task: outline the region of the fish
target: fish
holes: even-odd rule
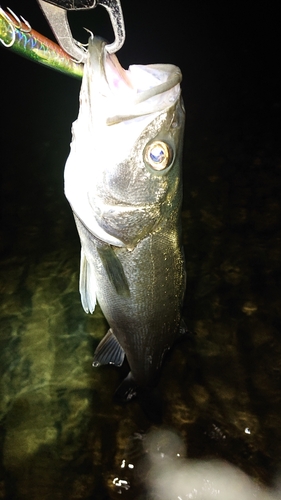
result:
[[[7,12],[0,7],[0,45],[8,48],[15,53],[35,62],[75,78],[81,79],[83,74],[83,64],[75,62],[61,47],[38,32],[31,28],[30,24],[23,18],[19,19],[11,10]]]
[[[105,48],[106,42],[96,37],[90,37],[81,88],[78,118],[72,125],[72,139],[70,153],[66,163],[64,177],[65,193],[73,212],[81,243],[80,279],[79,284],[82,306],[87,313],[93,313],[97,301],[109,325],[109,330],[95,350],[93,364],[94,368],[106,364],[121,366],[126,356],[131,371],[116,392],[120,399],[128,402],[141,388],[150,389],[157,385],[164,355],[174,343],[181,330],[182,305],[185,288],[185,271],[184,254],[181,239],[182,169],[182,153],[185,115],[180,86],[182,76],[179,68],[171,64],[132,65],[126,70],[122,68],[115,54],[108,54]]]

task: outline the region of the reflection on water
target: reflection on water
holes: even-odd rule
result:
[[[125,371],[110,366],[92,369],[93,351],[108,328],[99,308],[92,317],[83,312],[78,291],[79,243],[71,211],[63,197],[62,172],[69,142],[66,132],[70,122],[63,114],[57,126],[46,125],[47,140],[31,121],[24,136],[22,128],[16,140],[9,134],[9,144],[1,149],[1,160],[7,167],[2,170],[2,194],[3,216],[0,239],[0,400],[1,438],[0,498],[23,500],[67,500],[149,499],[147,478],[150,466],[146,437],[150,430],[161,427],[174,430],[180,438],[180,454],[192,459],[208,460],[216,458],[237,466],[260,484],[273,485],[279,471],[281,452],[281,314],[280,278],[281,246],[281,171],[277,111],[267,103],[264,108],[248,94],[242,103],[227,108],[228,117],[218,126],[214,119],[218,115],[213,100],[208,110],[201,111],[198,102],[187,102],[187,130],[185,146],[183,229],[187,271],[187,290],[183,311],[189,328],[195,334],[176,345],[166,360],[159,385],[163,406],[163,426],[158,426],[148,420],[137,400],[125,406],[116,405],[111,398]],[[19,131],[10,112],[7,130]],[[54,106],[49,117],[56,113],[52,95],[45,99]],[[181,490],[171,493],[171,500],[180,498]],[[248,114],[243,111],[243,103],[248,105]],[[155,490],[153,500],[162,495]],[[74,101],[78,91],[69,98]]]
[[[27,196],[23,177],[18,187],[17,198],[7,201],[5,223],[2,228],[1,287],[1,430],[2,454],[1,498],[36,499],[86,499],[129,498],[145,498],[143,488],[147,470],[137,465],[144,451],[139,449],[139,443],[152,426],[136,401],[120,407],[112,401],[112,394],[125,373],[111,367],[91,368],[93,351],[107,328],[100,310],[90,317],[83,313],[78,292],[79,244],[71,214],[59,186],[44,185],[44,175],[37,191]],[[190,146],[190,166],[185,178],[185,200],[183,210],[183,233],[186,255],[188,280],[185,309],[188,327],[197,334],[176,345],[166,361],[159,386],[163,402],[163,427],[175,430],[184,441],[188,457],[200,459],[219,458],[234,464],[261,483],[272,484],[277,473],[281,454],[280,399],[281,366],[280,317],[280,208],[281,168],[275,158],[268,157],[269,151],[263,147],[237,159],[224,150],[226,139],[221,140],[222,150],[218,150],[212,139],[205,138],[204,154]],[[11,195],[12,175],[11,171],[5,173],[4,191]],[[46,145],[44,155],[55,154]]]

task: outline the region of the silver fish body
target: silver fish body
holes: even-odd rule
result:
[[[86,312],[93,312],[97,300],[111,328],[96,350],[93,366],[110,363],[120,366],[126,354],[131,371],[130,379],[139,387],[148,387],[154,385],[165,353],[173,344],[179,332],[181,317],[181,308],[185,285],[184,258],[181,243],[181,228],[180,215],[182,196],[181,163],[184,122],[184,111],[180,93],[181,72],[177,67],[170,65],[133,66],[126,72],[120,67],[116,57],[105,52],[105,43],[95,38],[89,42],[89,54],[85,67],[80,96],[80,106],[78,119],[73,125],[73,137],[70,154],[65,168],[65,192],[73,211],[81,242],[80,290],[82,303]]]

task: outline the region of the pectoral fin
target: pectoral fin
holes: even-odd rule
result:
[[[82,305],[86,313],[93,313],[96,303],[96,293],[95,280],[89,264],[84,253],[83,248],[81,248],[80,272],[79,289],[80,292]]]
[[[116,338],[111,329],[109,329],[106,335],[101,341],[95,351],[94,358],[92,365],[95,367],[106,364],[113,364],[116,366],[121,366],[124,360],[125,354],[123,349]]]
[[[111,245],[104,245],[98,247],[97,250],[109,280],[115,289],[118,295],[125,296],[129,296],[130,294],[129,286],[127,280],[122,264]]]

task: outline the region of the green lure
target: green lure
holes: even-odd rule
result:
[[[77,63],[55,43],[45,37],[31,28],[28,22],[21,18],[21,20],[11,11],[8,13],[0,7],[0,41],[4,47],[9,48],[14,52],[29,59],[61,72],[77,78],[82,78],[83,72],[83,64]]]

